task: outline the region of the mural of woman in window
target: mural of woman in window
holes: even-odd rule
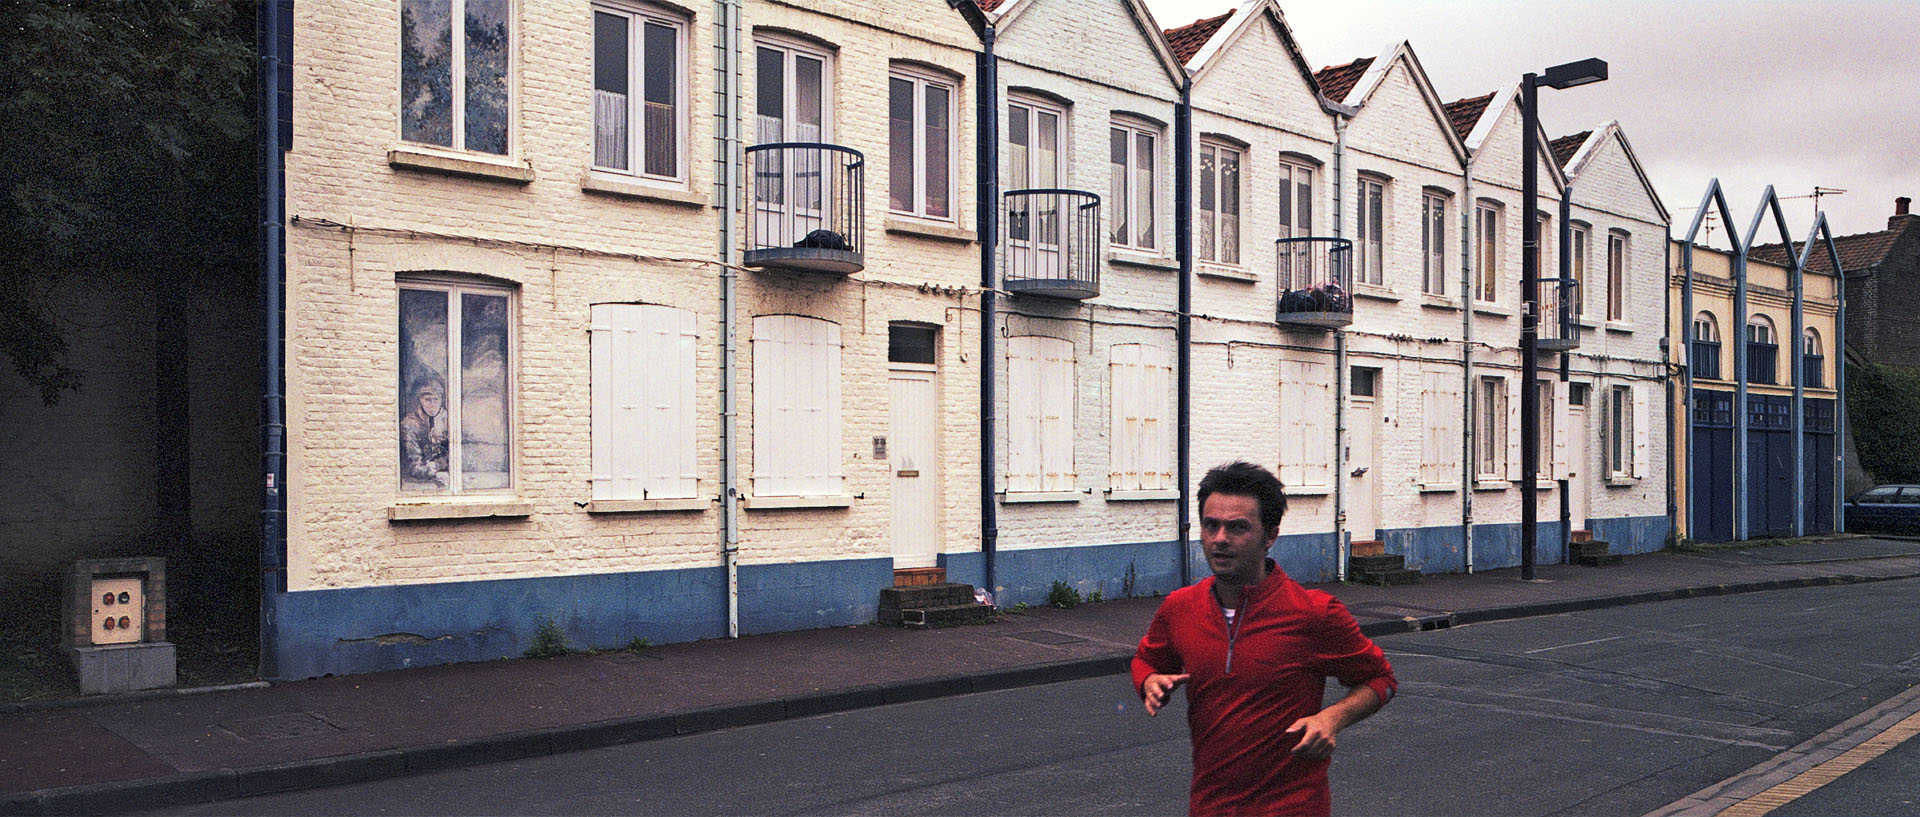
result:
[[[424,377],[409,390],[411,409],[400,420],[403,487],[443,489],[448,486],[449,468],[449,428],[445,402],[446,386],[438,377]]]

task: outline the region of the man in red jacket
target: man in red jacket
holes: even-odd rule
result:
[[[1214,468],[1199,483],[1202,543],[1213,576],[1168,595],[1138,646],[1132,662],[1132,679],[1149,715],[1157,714],[1175,688],[1186,685],[1193,758],[1189,808],[1192,815],[1327,815],[1331,810],[1327,768],[1340,730],[1374,713],[1398,688],[1389,663],[1342,604],[1328,593],[1302,588],[1266,557],[1286,507],[1281,483],[1268,469],[1242,461]],[[1351,688],[1337,703],[1321,708],[1328,676]]]

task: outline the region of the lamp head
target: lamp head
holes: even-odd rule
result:
[[[1606,62],[1598,57],[1553,66],[1543,71],[1538,84],[1557,89],[1563,89],[1603,81],[1608,78],[1608,67]]]

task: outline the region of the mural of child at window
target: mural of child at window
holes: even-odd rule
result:
[[[449,434],[447,413],[445,409],[446,386],[438,377],[425,377],[408,390],[412,398],[412,408],[400,421],[403,487],[417,489],[443,489],[448,486],[449,468]]]
[[[1336,282],[1329,281],[1323,284],[1317,284],[1305,289],[1290,289],[1285,292],[1279,302],[1279,313],[1307,312],[1351,312],[1351,296]]]

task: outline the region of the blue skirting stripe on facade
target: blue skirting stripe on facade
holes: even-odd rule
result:
[[[1611,553],[1624,555],[1656,552],[1666,548],[1671,530],[1671,520],[1665,516],[1649,516],[1589,520],[1589,528],[1595,539],[1609,543]]]
[[[279,679],[293,679],[522,656],[544,620],[554,621],[574,648],[619,648],[640,637],[661,644],[726,636],[726,585],[722,567],[688,569],[303,591],[276,594],[279,638],[272,645]],[[740,624],[744,634],[866,623],[875,620],[879,590],[892,584],[890,558],[741,566]]]
[[[1418,528],[1380,529],[1377,534],[1389,554],[1402,555],[1408,568],[1427,573],[1464,572],[1465,557],[1460,527],[1456,525]],[[1596,539],[1609,542],[1613,554],[1634,554],[1658,551],[1666,547],[1670,521],[1664,516],[1588,519],[1588,528]],[[1476,571],[1520,566],[1521,527],[1517,522],[1474,525],[1474,567]],[[1556,520],[1537,523],[1535,564],[1559,564],[1566,562],[1566,552],[1561,543],[1560,523]]]
[[[1020,603],[1044,605],[1055,581],[1064,581],[1084,598],[1097,591],[1107,599],[1142,596],[1168,593],[1179,586],[1178,546],[1174,541],[1150,542],[998,551],[996,558],[996,605],[1007,606]],[[946,561],[951,566],[968,560],[949,557]],[[950,566],[949,579],[960,582]],[[978,560],[978,554],[958,554]]]

